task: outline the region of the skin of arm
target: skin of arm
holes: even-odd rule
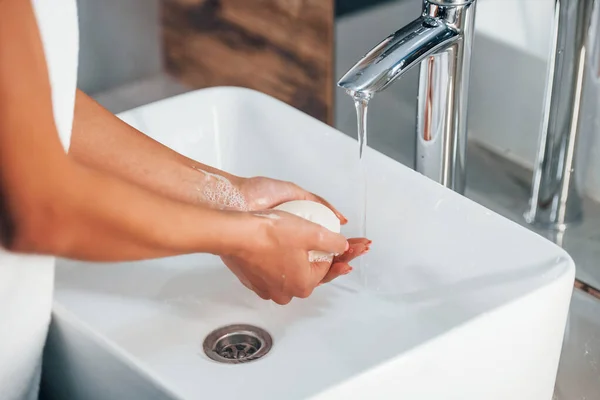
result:
[[[45,254],[90,261],[124,261],[200,252],[216,254],[227,260],[226,264],[243,283],[263,297],[285,305],[293,297],[307,297],[317,285],[349,271],[347,264],[355,250],[368,251],[369,242],[365,239],[351,245],[343,236],[285,212],[270,211],[266,214],[224,210],[190,204],[175,195],[170,198],[127,181],[142,171],[138,163],[137,173],[109,174],[100,168],[95,169],[89,159],[67,156],[60,142],[52,113],[51,90],[44,54],[31,2],[26,0],[0,0],[0,246],[10,251],[37,254]],[[308,261],[308,249],[341,255],[332,264]],[[137,163],[143,162],[143,152],[138,152]],[[147,186],[154,185],[150,177]]]
[[[70,157],[82,164],[114,175],[175,200],[191,204],[208,203],[202,193],[206,185],[214,185],[218,176],[224,177],[237,187],[241,179],[235,176],[188,158],[163,145],[122,121],[80,90],[77,90],[71,144],[69,151]]]
[[[202,204],[210,204],[203,195],[203,189],[214,184],[218,176],[226,177],[237,189],[241,188],[248,201],[246,205],[253,209],[269,208],[280,202],[297,199],[319,201],[333,209],[344,224],[346,219],[323,199],[303,190],[292,183],[272,180],[260,177],[247,179],[235,176],[183,156],[149,137],[122,121],[80,90],[77,90],[73,134],[69,153],[70,157],[83,164],[114,175],[175,200],[195,205]],[[336,258],[323,283],[350,272],[349,262],[368,251],[371,241],[366,239],[349,239],[351,251]],[[244,284],[261,295],[259,291],[242,279]],[[253,205],[251,200],[258,200]],[[261,198],[267,201],[261,203]]]
[[[7,16],[0,23],[0,129],[0,238],[2,245],[10,250],[55,255],[95,261],[132,260],[195,252],[226,254],[239,248],[244,238],[261,219],[234,212],[224,212],[170,200],[157,194],[81,164],[66,155],[59,141],[52,114],[51,95],[44,55],[30,1],[0,0],[0,16]]]
[[[290,200],[309,200],[319,202],[333,210],[343,225],[347,222],[346,217],[323,198],[307,191],[293,183],[262,177],[242,178],[196,161],[182,155],[153,139],[119,119],[83,92],[78,89],[76,99],[73,129],[69,154],[71,158],[84,165],[108,173],[172,199],[194,205],[202,204],[217,208],[242,211],[265,210]]]
[[[146,188],[172,199],[194,205],[203,204],[217,208],[243,211],[268,209],[287,201],[296,200],[310,200],[320,202],[334,211],[343,225],[347,222],[346,218],[334,207],[324,199],[292,183],[263,177],[243,178],[195,161],[176,152],[122,121],[80,90],[77,90],[73,130],[69,153],[70,157],[82,164],[114,175],[127,181]]]

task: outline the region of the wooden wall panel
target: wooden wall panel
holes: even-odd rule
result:
[[[333,123],[333,64],[334,0],[161,0],[162,36],[166,69],[172,75],[195,88],[223,85],[242,86],[258,90],[273,96],[327,123]]]

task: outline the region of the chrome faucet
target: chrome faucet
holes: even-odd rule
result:
[[[420,64],[417,133],[415,160],[415,169],[430,178],[460,193],[464,193],[466,176],[465,164],[467,127],[467,102],[476,0],[424,0],[422,15],[378,44],[340,79],[338,85],[351,94],[360,93],[370,95],[383,90],[415,65]]]
[[[529,209],[525,215],[526,220],[530,223],[541,227],[562,230],[569,224],[580,221],[582,216],[581,196],[576,177],[576,154],[577,142],[581,133],[583,92],[591,64],[590,60],[592,40],[599,40],[590,31],[595,21],[600,26],[600,0],[555,0],[553,39],[551,53],[549,59],[544,110],[537,161],[535,167]]]

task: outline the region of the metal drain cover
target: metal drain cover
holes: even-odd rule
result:
[[[237,324],[219,328],[210,333],[205,339],[203,343],[203,350],[210,359],[222,363],[237,364],[256,360],[262,357],[268,353],[272,346],[272,339],[268,332],[260,328],[254,326],[243,324]]]

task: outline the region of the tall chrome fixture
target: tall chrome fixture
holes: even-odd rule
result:
[[[465,165],[467,130],[467,102],[476,0],[423,0],[423,15],[388,37],[375,47],[341,78],[337,84],[351,94],[360,93],[369,95],[383,90],[415,65],[420,64],[417,134],[415,161],[415,169],[432,179],[460,193],[464,193],[466,173]]]
[[[544,110],[537,161],[535,166],[529,210],[525,214],[526,221],[544,228],[563,229],[570,223],[579,222],[582,218],[582,211],[580,189],[576,181],[576,150],[578,137],[581,133],[583,92],[590,65],[590,45],[592,41],[591,30],[594,22],[598,23],[600,0],[555,0],[553,44],[549,60]]]

